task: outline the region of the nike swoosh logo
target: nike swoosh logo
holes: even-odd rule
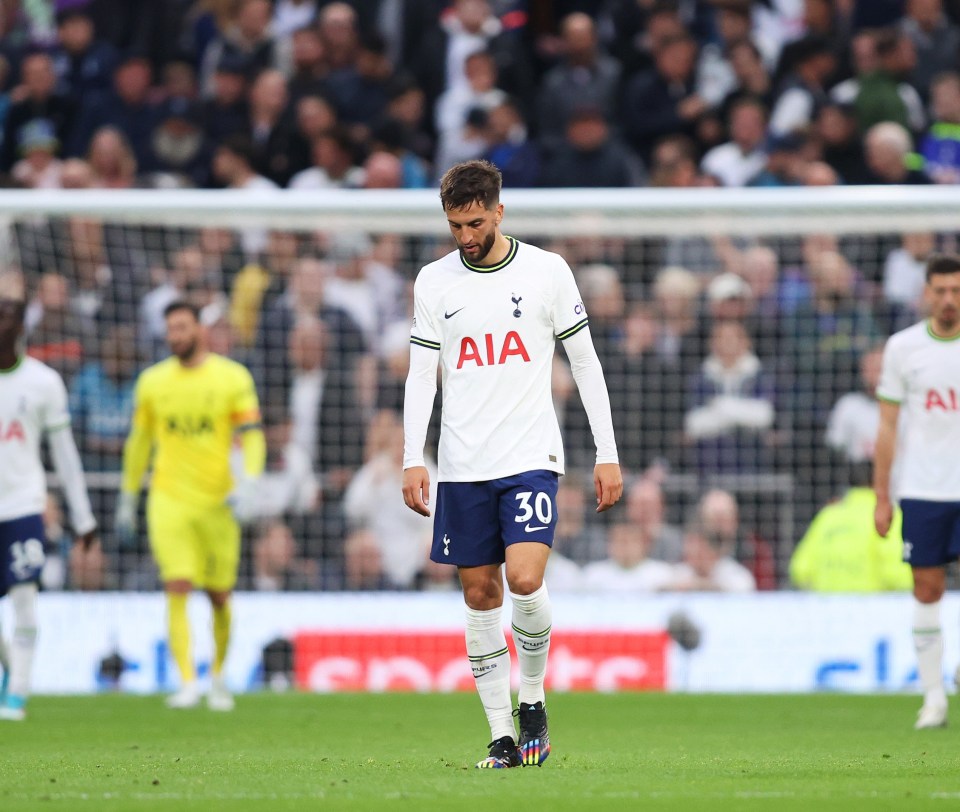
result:
[[[525,532],[529,533],[549,528],[546,526],[535,526],[525,525]]]
[[[449,319],[458,313],[463,309],[464,309],[462,306],[461,308],[451,313],[447,313],[447,312],[444,313],[444,317],[445,319]]]

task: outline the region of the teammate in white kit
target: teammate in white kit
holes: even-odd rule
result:
[[[885,537],[890,528],[893,510],[890,489],[890,473],[897,442],[898,420],[902,409],[906,434],[899,476],[898,495],[903,515],[904,560],[911,565],[914,579],[913,633],[924,700],[915,725],[916,729],[941,727],[947,724],[947,700],[943,683],[940,602],[945,589],[945,566],[960,557],[960,463],[957,456],[960,445],[960,256],[934,256],[927,262],[925,296],[931,318],[896,333],[887,341],[877,395],[880,402],[880,424],[876,441],[874,483],[876,495],[875,522],[877,531]]]
[[[40,362],[18,353],[18,342],[23,331],[25,300],[21,279],[13,274],[0,275],[0,596],[9,595],[15,612],[12,643],[8,648],[0,634],[0,665],[4,674],[0,683],[0,720],[19,721],[25,718],[37,633],[37,583],[45,559],[42,515],[47,497],[45,474],[40,454],[40,442],[44,433],[70,508],[71,521],[79,541],[87,547],[94,541],[95,522],[87,495],[81,461],[71,433],[65,386],[58,373]]]
[[[469,161],[452,167],[441,180],[440,199],[458,249],[422,269],[415,283],[410,368],[405,391],[404,503],[427,517],[430,481],[424,462],[424,446],[436,390],[438,364],[442,374],[442,416],[438,460],[438,484],[432,560],[457,565],[466,605],[466,649],[491,731],[490,754],[476,765],[485,769],[541,764],[551,752],[543,692],[551,627],[551,607],[543,577],[554,534],[558,477],[565,470],[562,443],[551,395],[551,368],[557,338],[562,340],[598,447],[595,480],[598,512],[620,500],[622,483],[605,380],[587,325],[587,316],[570,268],[561,257],[501,234],[500,171],[487,161]],[[509,654],[501,621],[504,563],[513,606],[512,627],[521,673],[517,712],[512,709]],[[519,740],[512,719],[519,718]]]

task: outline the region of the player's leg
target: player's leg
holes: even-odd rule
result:
[[[503,629],[502,613],[503,585],[500,565],[503,560],[503,548],[499,530],[497,493],[486,483],[442,483],[438,485],[431,554],[432,561],[457,565],[466,606],[466,649],[476,686],[491,732],[488,756],[476,765],[482,768],[500,768],[520,766],[512,708],[510,680],[510,657]]]
[[[200,536],[202,540],[202,550],[206,563],[203,575],[203,585],[210,600],[213,620],[214,656],[212,665],[211,686],[207,698],[207,706],[214,711],[232,711],[235,705],[233,697],[227,686],[223,673],[230,642],[232,623],[232,590],[236,582],[239,564],[241,530],[228,507],[222,506],[205,512],[200,522]]]
[[[549,755],[550,749],[544,689],[552,623],[552,609],[544,577],[556,523],[556,498],[558,479],[554,472],[536,471],[511,478],[509,490],[501,500],[501,531],[506,542],[506,578],[513,606],[512,628],[521,674],[517,712],[520,731],[519,746],[524,765],[541,765]]]
[[[921,685],[925,697],[915,725],[917,729],[945,726],[947,719],[947,699],[943,683],[943,646],[940,602],[945,589],[945,565],[949,559],[954,510],[949,504],[907,499],[901,501],[903,516],[904,559],[911,564],[914,580],[914,602],[912,631]]]
[[[195,707],[199,702],[200,697],[192,655],[188,608],[189,597],[198,575],[195,529],[192,522],[194,510],[161,494],[150,492],[147,505],[148,533],[151,549],[164,585],[167,607],[168,646],[180,678],[180,688],[166,700],[166,706],[177,709]]]
[[[10,662],[9,650],[3,635],[2,625],[0,625],[0,706],[4,703],[9,690]]]
[[[35,515],[0,523],[0,595],[6,593],[11,601],[14,624],[11,644],[5,654],[4,681],[6,688],[0,708],[0,720],[21,721],[26,717],[26,704],[30,690],[37,635],[37,600],[39,575],[44,564],[44,530],[41,516]]]

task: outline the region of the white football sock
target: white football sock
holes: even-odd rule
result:
[[[552,609],[546,585],[542,584],[540,588],[528,595],[510,594],[513,604],[512,627],[521,673],[518,702],[531,704],[545,701],[544,685],[551,634]]]
[[[940,601],[927,604],[914,600],[913,638],[917,656],[919,677],[924,693],[925,701],[946,702],[946,698],[942,675],[943,643],[940,616]]]
[[[37,585],[33,583],[15,585],[9,592],[14,611],[14,630],[10,656],[11,667],[9,689],[10,695],[26,698],[29,694],[37,635]]]
[[[477,689],[491,730],[491,741],[507,736],[517,739],[513,719],[510,680],[510,656],[502,626],[502,607],[480,611],[466,607],[466,646]]]
[[[3,636],[2,627],[0,627],[0,668],[9,672],[10,664],[9,649]]]

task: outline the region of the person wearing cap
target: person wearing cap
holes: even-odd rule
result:
[[[807,141],[802,135],[793,133],[781,135],[772,134],[766,138],[763,148],[766,156],[765,166],[745,185],[751,187],[779,187],[799,185],[805,161],[803,154]]]
[[[21,158],[12,168],[11,175],[18,185],[28,188],[52,189],[61,187],[61,177],[62,163],[57,157],[59,142],[51,122],[45,119],[35,119],[20,130],[18,147]]]
[[[158,122],[151,137],[151,161],[147,168],[158,174],[157,181],[180,186],[193,186],[202,188],[209,185],[211,149],[202,126],[202,112],[198,104],[184,97],[171,97],[162,105],[158,114]]]

